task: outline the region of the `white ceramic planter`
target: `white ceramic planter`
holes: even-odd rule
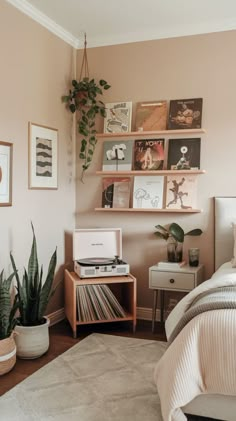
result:
[[[26,359],[33,359],[37,358],[46,353],[49,347],[49,326],[50,322],[48,318],[44,318],[46,319],[46,323],[36,326],[21,326],[17,325],[15,328],[16,333],[15,339],[17,351],[16,353],[19,358]]]

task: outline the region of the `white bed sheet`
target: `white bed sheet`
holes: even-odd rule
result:
[[[192,401],[184,407],[182,408],[184,413],[212,418],[223,421],[236,421],[236,400],[235,396],[209,395],[201,395],[197,397]],[[232,268],[232,264],[231,261],[225,263],[221,265],[217,271],[212,275],[211,279],[213,282],[223,275],[227,275],[227,277],[231,275],[235,276],[236,272],[236,268]]]

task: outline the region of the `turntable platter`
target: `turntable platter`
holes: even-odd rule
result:
[[[114,259],[110,258],[94,257],[92,258],[86,258],[78,260],[78,263],[85,266],[92,266],[96,265],[98,266],[105,265],[109,265],[114,263]]]

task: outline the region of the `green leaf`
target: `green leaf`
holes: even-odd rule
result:
[[[176,223],[172,223],[169,227],[169,231],[173,238],[177,241],[183,243],[184,241],[184,232],[182,228],[177,224]]]
[[[85,154],[81,152],[79,155],[80,160],[81,159],[85,159]]]
[[[99,82],[100,86],[105,86],[107,83],[105,80],[101,79]]]
[[[89,149],[88,152],[89,155],[93,156],[93,150],[91,149]],[[88,157],[88,159],[89,159],[89,158]]]
[[[74,113],[76,110],[75,104],[70,104],[69,108],[72,113]]]
[[[77,82],[76,80],[72,80],[72,86],[76,87],[78,83]]]
[[[70,96],[62,96],[61,99],[63,103],[65,103],[69,101],[70,100]]]
[[[162,239],[167,240],[169,236],[169,235],[167,232],[166,234],[158,231],[154,233],[157,237]]]
[[[103,108],[101,108],[100,111],[101,116],[105,118],[106,116],[106,110]]]
[[[185,234],[186,235],[194,236],[198,236],[202,234],[203,233],[201,229],[194,229],[190,231]]]
[[[104,86],[104,90],[107,90],[112,86],[107,84]]]

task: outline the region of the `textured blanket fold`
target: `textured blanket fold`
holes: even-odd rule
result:
[[[170,345],[180,332],[192,319],[198,315],[207,311],[226,309],[236,309],[236,286],[230,286],[226,287],[220,287],[210,290],[202,292],[191,304],[187,310],[177,324],[171,334],[168,341],[169,345]]]
[[[223,305],[224,298],[230,308],[235,306],[236,282],[236,273],[230,274],[219,273],[190,292],[176,307],[170,315],[166,323],[168,339],[175,338],[155,368],[154,376],[161,402],[163,421],[183,421],[187,419],[181,408],[190,402],[197,396],[201,394],[211,394],[236,395],[236,312],[235,308],[212,310],[198,313],[199,307],[209,307],[211,302],[215,305]],[[195,318],[191,318],[186,322],[185,311],[196,312]],[[212,295],[207,293],[212,289]]]

